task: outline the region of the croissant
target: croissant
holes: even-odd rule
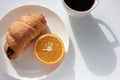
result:
[[[45,17],[41,14],[29,14],[21,16],[18,20],[12,23],[9,28],[8,32],[6,36],[6,41],[4,46],[4,50],[7,56],[10,60],[14,60],[15,59],[21,54],[22,54],[29,44],[39,36],[43,34],[45,32],[46,28],[46,22],[47,24]]]

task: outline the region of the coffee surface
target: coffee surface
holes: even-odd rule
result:
[[[71,8],[78,11],[85,11],[90,9],[94,3],[94,0],[64,0],[67,5]]]

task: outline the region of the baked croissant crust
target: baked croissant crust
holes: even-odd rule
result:
[[[21,16],[17,21],[13,22],[10,26],[6,37],[6,41],[4,47],[4,49],[8,58],[11,60],[12,60],[16,59],[19,55],[23,53],[26,48],[32,41],[45,32],[46,28],[46,21],[45,17],[41,14],[26,14],[28,15]]]

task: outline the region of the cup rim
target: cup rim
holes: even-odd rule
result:
[[[63,3],[65,7],[66,7],[71,11],[75,12],[76,13],[86,13],[92,11],[97,5],[99,1],[100,0],[95,0],[94,3],[90,9],[83,11],[78,11],[71,8],[66,4],[64,0],[62,0]]]

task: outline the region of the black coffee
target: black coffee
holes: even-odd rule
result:
[[[71,8],[78,11],[85,11],[90,9],[94,3],[94,0],[64,0],[67,5]]]

